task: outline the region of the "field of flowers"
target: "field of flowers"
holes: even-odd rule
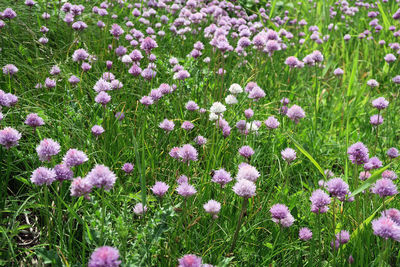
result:
[[[0,202],[0,266],[78,266],[101,267],[134,266],[400,266],[400,203],[398,192],[400,133],[400,65],[400,7],[396,0],[357,1],[329,0],[246,1],[208,0],[70,0],[1,0],[0,5]]]

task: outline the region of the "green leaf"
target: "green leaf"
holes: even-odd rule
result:
[[[368,188],[373,184],[380,178],[381,178],[381,174],[391,166],[391,163],[386,166],[375,172],[355,190],[353,191],[352,196],[354,196],[358,194]],[[354,177],[355,179],[358,177]]]

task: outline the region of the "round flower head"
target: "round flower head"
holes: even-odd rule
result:
[[[193,129],[194,127],[193,123],[192,123],[189,121],[184,121],[181,126],[181,128],[188,131]]]
[[[400,211],[398,209],[392,208],[387,210],[386,210],[382,212],[382,216],[386,216],[391,219],[397,224],[400,226]]]
[[[283,219],[288,216],[289,212],[290,213],[288,208],[286,205],[280,204],[275,204],[269,210],[273,219],[279,220]]]
[[[396,185],[395,185],[391,179],[383,178],[376,181],[376,182],[371,189],[371,192],[375,194],[377,194],[381,197],[385,197],[395,195],[398,193]]]
[[[218,218],[217,214],[219,213],[221,208],[221,204],[218,202],[214,200],[210,200],[205,204],[203,206],[204,210],[208,213],[212,215],[213,219],[217,219]]]
[[[226,108],[222,103],[218,102],[214,102],[210,109],[210,112],[214,113],[218,115],[219,114],[221,114],[226,111]]]
[[[238,84],[235,83],[231,85],[229,89],[229,92],[234,95],[238,94],[243,92],[243,91],[242,87]]]
[[[290,68],[294,68],[297,67],[299,61],[296,57],[292,56],[288,57],[285,61],[285,64],[289,66]]]
[[[333,73],[334,73],[335,76],[340,76],[344,74],[344,71],[340,68],[336,68],[338,69],[335,69]]]
[[[190,111],[194,111],[199,109],[199,106],[193,101],[188,101],[186,104],[185,108]]]
[[[237,98],[233,95],[228,95],[225,99],[225,103],[229,105],[233,105],[238,103],[238,102]]]
[[[372,223],[372,228],[373,230],[375,235],[379,236],[385,239],[389,239],[390,238],[392,239],[400,242],[400,226],[394,222],[391,218],[384,216],[383,216],[378,219],[373,220]]]
[[[92,185],[87,178],[82,179],[81,177],[76,177],[78,178],[73,179],[71,184],[70,191],[70,195],[75,197],[79,197],[84,196],[87,200],[91,199],[89,197],[89,194],[92,190]]]
[[[188,183],[188,177],[185,175],[180,175],[176,181],[178,184],[179,185],[186,183]]]
[[[311,239],[312,237],[312,232],[309,228],[305,227],[304,227],[299,230],[299,239],[303,241],[307,241]]]
[[[247,158],[249,158],[255,153],[253,149],[249,146],[242,146],[239,150],[239,154],[244,157]]]
[[[133,171],[134,165],[128,162],[124,164],[121,169],[127,174],[131,173]]]
[[[117,24],[112,24],[110,31],[111,35],[113,35],[117,40],[124,32],[124,30]]]
[[[252,117],[253,117],[254,113],[252,109],[250,107],[248,110],[247,108],[244,112],[246,118],[249,119]]]
[[[148,37],[146,37],[146,38],[142,40],[140,48],[146,52],[148,54],[150,54],[151,50],[158,47],[157,43],[152,38]]]
[[[256,195],[256,185],[252,182],[248,180],[244,179],[239,179],[233,187],[232,190],[233,188],[234,193],[241,197],[248,198],[252,197]]]
[[[379,84],[376,80],[372,79],[371,79],[367,81],[367,85],[371,87],[371,88],[378,87],[379,85]]]
[[[281,154],[283,159],[289,163],[290,163],[296,159],[296,151],[290,148],[287,148],[283,150],[282,149]]]
[[[99,125],[94,125],[91,129],[92,134],[97,137],[98,136],[100,136],[105,131],[103,127]]]
[[[207,143],[207,139],[205,137],[198,135],[200,136],[197,136],[194,140],[195,143],[196,141],[196,144],[202,146],[200,145],[205,145]]]
[[[77,76],[73,75],[68,79],[68,80],[71,85],[75,85],[80,82],[80,80]]]
[[[297,124],[299,121],[301,119],[305,117],[305,113],[303,109],[299,106],[298,105],[294,105],[288,109],[286,115],[293,121]]]
[[[46,184],[46,185],[50,185],[56,179],[56,175],[54,171],[54,170],[44,167],[38,167],[40,168],[35,169],[32,174],[30,179],[32,183],[33,183],[40,186]]]
[[[178,147],[174,147],[170,150],[169,155],[173,158],[178,159],[180,158],[179,153],[180,148]]]
[[[86,50],[82,49],[78,49],[76,50],[75,50],[72,56],[73,60],[74,61],[76,62],[86,60],[89,56],[89,55]]]
[[[263,91],[259,86],[255,86],[250,92],[248,96],[250,99],[254,99],[254,101],[257,101],[262,98],[265,97],[266,93],[265,95],[264,89]]]
[[[21,134],[16,130],[10,127],[7,127],[2,130],[0,130],[0,144],[4,146],[7,150],[8,149],[14,146],[17,146],[19,141],[21,137]]]
[[[393,148],[389,148],[387,152],[388,157],[393,159],[398,157],[399,156],[399,152],[396,148],[392,147]]]
[[[35,128],[41,126],[45,124],[42,118],[37,115],[36,113],[30,113],[32,114],[28,114],[24,123],[27,125],[28,125]]]
[[[190,144],[186,144],[179,148],[178,153],[179,157],[181,158],[183,162],[196,161],[197,161],[198,154],[196,149],[191,145]]]
[[[278,128],[280,124],[278,120],[273,116],[271,116],[264,122],[266,126],[269,130],[270,130]]]
[[[153,187],[151,189],[154,194],[159,197],[163,197],[166,192],[168,191],[169,187],[166,183],[158,181],[157,181]]]
[[[390,170],[385,170],[382,174],[382,178],[388,178],[386,179],[396,180],[398,178],[395,172]]]
[[[37,147],[36,150],[39,157],[40,161],[46,161],[50,162],[51,161],[51,157],[58,154],[60,151],[60,146],[58,143],[51,139],[43,139]]]
[[[376,114],[370,117],[370,124],[374,126],[377,126],[382,124],[384,120],[382,116],[383,115],[377,114]]]
[[[344,182],[341,178],[333,178],[328,181],[326,185],[328,191],[332,197],[336,197],[341,199],[346,197],[345,196],[349,193],[349,188],[348,184]]]
[[[179,267],[201,267],[202,265],[202,260],[201,258],[196,256],[197,255],[190,254],[186,254],[188,255],[185,255],[181,258],[178,260],[179,264]]]
[[[260,173],[258,172],[256,168],[250,165],[245,163],[245,164],[240,165],[239,168],[236,178],[238,180],[244,179],[249,181],[254,182],[260,177]]]
[[[196,189],[191,185],[187,183],[183,183],[179,185],[176,190],[178,194],[184,197],[189,197],[197,193]]]
[[[17,73],[18,72],[18,68],[14,65],[12,64],[8,64],[6,65],[2,68],[3,72],[3,74],[12,76],[13,75]]]
[[[68,167],[63,164],[62,164],[55,165],[54,170],[54,171],[56,175],[56,180],[61,181],[67,180],[71,180],[73,177],[73,171]]]
[[[213,175],[212,176],[212,182],[220,184],[223,187],[232,180],[230,172],[227,172],[225,169],[221,168],[221,169],[214,171]]]
[[[329,195],[322,190],[320,189],[316,189],[312,194],[310,198],[311,204],[311,211],[315,213],[324,213],[328,211],[328,207],[327,207],[331,202]]]
[[[348,241],[350,240],[350,235],[348,231],[344,230],[340,231],[337,235],[336,233],[336,239],[340,244],[344,244],[349,242]]]
[[[378,157],[371,157],[367,163],[363,165],[365,170],[377,169],[382,167],[383,165],[381,161],[380,161]]]
[[[133,211],[136,215],[143,215],[146,211],[147,213],[147,206],[143,206],[143,204],[141,203],[137,203],[134,208]]]
[[[349,156],[349,160],[354,164],[361,165],[369,161],[369,153],[368,149],[363,143],[359,142],[357,142],[349,147],[347,153]]]
[[[107,246],[103,246],[96,249],[92,254],[89,261],[88,266],[89,267],[116,267],[120,266],[121,262],[119,259],[119,251],[115,248]]]
[[[64,164],[69,167],[80,165],[87,161],[88,159],[85,153],[79,150],[75,149],[69,149],[65,155],[63,159]]]
[[[390,53],[386,55],[385,55],[384,59],[387,63],[391,63],[395,61],[396,61],[396,57],[392,54]]]
[[[382,110],[388,107],[389,103],[384,97],[380,97],[372,101],[372,106],[378,109],[378,110]]]
[[[87,178],[92,185],[98,188],[102,188],[102,187],[107,191],[108,191],[113,187],[115,182],[117,178],[115,174],[107,167],[103,165],[97,165],[88,173]]]
[[[172,123],[174,122],[167,119],[164,119],[159,125],[160,128],[167,132],[169,132],[173,130],[175,125],[176,124]]]
[[[371,173],[367,171],[362,171],[361,173],[360,171],[359,178],[359,179],[363,181],[368,179],[371,175]]]

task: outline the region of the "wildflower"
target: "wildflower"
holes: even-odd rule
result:
[[[59,181],[70,180],[73,178],[73,172],[70,168],[63,164],[62,164],[55,165],[54,170],[54,171],[56,175],[55,179]]]
[[[287,148],[281,151],[282,158],[290,164],[290,163],[296,159],[296,151],[290,148]]]
[[[180,185],[184,183],[188,183],[188,177],[185,175],[180,175],[176,181],[177,181],[178,185]]]
[[[0,130],[0,144],[4,146],[7,150],[8,149],[14,146],[17,146],[19,141],[21,137],[21,134],[16,130],[10,127],[6,127],[2,130]]]
[[[382,178],[388,178],[386,179],[396,180],[398,178],[395,172],[390,170],[385,170],[382,174]]]
[[[179,149],[178,154],[180,158],[181,158],[183,162],[196,161],[197,161],[197,157],[198,155],[197,151],[193,146],[189,144],[185,144]]]
[[[117,24],[112,24],[110,31],[111,35],[113,35],[117,40],[124,32],[124,30]]]
[[[186,254],[188,255],[185,255],[181,258],[178,260],[179,264],[179,267],[201,267],[202,265],[202,260],[201,258],[196,256],[197,255],[190,254]]]
[[[376,182],[371,189],[371,191],[372,193],[377,194],[381,197],[383,197],[395,195],[398,193],[396,185],[395,185],[391,179],[383,178],[376,181]]]
[[[344,74],[344,71],[340,68],[336,68],[338,69],[335,69],[333,73],[334,73],[335,76],[340,76]]]
[[[133,212],[137,215],[143,215],[146,211],[147,213],[147,208],[146,204],[144,207],[142,203],[137,203],[134,207]]]
[[[230,172],[227,172],[225,169],[221,168],[221,169],[214,171],[213,175],[212,176],[212,182],[217,183],[221,185],[221,187],[223,187],[232,180]]]
[[[343,199],[349,192],[349,188],[348,184],[344,182],[341,178],[333,178],[328,181],[326,185],[327,187],[327,189],[331,196],[336,197],[340,199]]]
[[[374,232],[374,234],[383,238],[387,240],[387,239],[391,238],[392,239],[400,242],[400,226],[394,222],[391,218],[383,216],[379,218],[372,221],[372,228]]]
[[[210,112],[214,113],[218,115],[219,115],[226,111],[226,108],[222,103],[218,102],[214,102],[210,109]]]
[[[250,99],[254,99],[254,101],[257,101],[262,98],[265,97],[266,93],[265,95],[264,89],[263,91],[260,87],[256,86],[250,91],[248,98],[249,97]]]
[[[349,156],[349,160],[354,164],[361,165],[369,161],[369,152],[367,147],[361,142],[357,142],[349,147],[347,152]]]
[[[124,164],[121,169],[127,174],[131,173],[133,171],[134,165],[128,162]]]
[[[389,103],[384,97],[380,97],[372,101],[372,106],[378,109],[378,110],[382,110],[388,107]]]
[[[383,119],[382,115],[378,114],[371,116],[370,119],[370,124],[374,125],[372,126],[377,126],[382,124],[384,119]]]
[[[12,76],[13,75],[17,73],[18,72],[18,68],[14,65],[12,64],[8,64],[6,65],[2,68],[3,74]]]
[[[312,194],[310,198],[311,203],[311,211],[315,213],[324,213],[328,211],[328,206],[331,202],[331,200],[328,194],[327,194],[323,191],[320,189],[316,189]]]
[[[309,228],[305,227],[304,227],[300,229],[299,234],[299,239],[303,241],[307,241],[311,239],[312,237],[312,232]]]
[[[221,204],[218,202],[214,200],[210,200],[205,204],[203,206],[204,210],[208,213],[211,214],[213,219],[217,219],[218,218],[217,214],[219,213],[221,208]]]
[[[180,148],[178,147],[174,147],[170,150],[169,154],[170,156],[176,159],[180,158],[179,153]]]
[[[303,109],[299,106],[298,105],[294,105],[288,109],[286,115],[293,121],[297,124],[299,121],[301,119],[305,117],[305,113]]]
[[[181,128],[188,131],[193,129],[194,127],[193,123],[192,123],[189,121],[184,121],[181,126]]]
[[[266,121],[264,122],[267,128],[270,130],[278,128],[280,124],[278,120],[273,116],[269,116],[271,117],[268,117]]]
[[[399,156],[399,152],[396,148],[392,147],[393,148],[389,148],[387,152],[388,157],[392,158],[393,159],[398,157]]]
[[[73,61],[77,62],[80,61],[86,60],[89,56],[88,52],[86,50],[82,49],[78,49],[76,50],[75,50],[72,56]]]
[[[169,187],[166,183],[158,181],[156,181],[155,185],[151,188],[152,191],[156,196],[160,197],[164,196],[164,194],[168,191]]]
[[[386,210],[382,212],[382,216],[386,216],[391,219],[397,224],[400,226],[400,211],[398,209],[392,208],[387,210]]]
[[[92,134],[97,137],[98,136],[100,136],[105,131],[103,127],[99,125],[94,125],[91,129]]]
[[[176,190],[178,194],[184,197],[189,197],[197,193],[196,189],[191,185],[187,183],[181,183],[177,188]]]
[[[245,198],[249,198],[255,196],[256,194],[256,185],[252,182],[248,180],[244,179],[239,179],[233,187],[232,190],[233,188],[234,193],[241,197]]]
[[[117,178],[115,174],[107,167],[103,165],[97,165],[88,173],[87,178],[92,185],[98,188],[102,188],[102,187],[107,191],[108,191],[113,187],[115,182]]]
[[[249,146],[242,146],[239,150],[239,154],[244,157],[247,158],[249,158],[255,153],[253,149]]]
[[[233,95],[228,95],[225,99],[226,104],[231,105],[237,104],[238,102],[237,98]]]
[[[88,159],[85,153],[79,150],[75,149],[69,149],[65,155],[63,159],[64,164],[69,167],[80,165],[87,161]]]
[[[106,106],[106,104],[110,102],[111,98],[111,96],[110,95],[103,91],[101,91],[95,98],[95,102],[96,102],[100,104],[104,107]]]
[[[258,172],[256,168],[246,163],[239,165],[239,169],[236,178],[238,180],[244,179],[249,181],[254,182],[260,177],[260,173]]]
[[[205,145],[207,143],[207,139],[205,137],[198,135],[200,136],[198,136],[194,139],[194,143],[195,141],[197,145]]]
[[[272,219],[275,223],[280,224],[284,227],[290,227],[294,222],[294,218],[290,213],[287,207],[288,206],[286,206],[282,204],[276,204],[271,207],[270,211],[272,218]]]
[[[58,143],[51,139],[43,139],[37,147],[36,150],[40,160],[43,161],[51,161],[51,157],[58,154],[60,151],[60,146]]]
[[[54,170],[44,167],[39,167],[33,171],[30,179],[32,183],[33,183],[40,186],[45,184],[48,185],[55,181],[56,177]]]
[[[176,124],[172,123],[174,122],[167,119],[164,119],[159,125],[160,128],[167,132],[169,132],[173,130],[175,125]]]
[[[379,84],[376,80],[372,79],[371,79],[367,81],[367,85],[371,87],[371,88],[378,87],[379,85]]]
[[[235,95],[243,92],[243,90],[241,86],[238,84],[234,83],[228,88],[230,89],[228,89],[231,94]]]
[[[111,89],[111,83],[110,83],[105,80],[101,78],[96,82],[96,83],[93,88],[97,93],[99,93],[103,91],[110,91]]]
[[[250,107],[248,110],[247,108],[244,112],[246,118],[249,119],[254,115],[254,113],[252,109]]]
[[[56,80],[52,79],[51,80],[48,76],[45,81],[45,86],[48,88],[54,88],[56,85]]]
[[[186,104],[185,108],[190,111],[194,111],[199,109],[199,106],[193,101],[188,101]]]
[[[92,185],[87,178],[82,179],[81,177],[76,177],[78,178],[73,179],[71,184],[70,191],[70,195],[75,197],[79,197],[84,196],[87,200],[91,199],[89,197],[89,193],[91,193],[93,185],[92,187]]]
[[[119,259],[119,251],[115,248],[107,246],[103,246],[96,249],[92,254],[89,261],[88,266],[89,267],[116,267],[120,266],[121,262]]]
[[[367,171],[362,171],[361,173],[360,171],[359,178],[359,179],[363,181],[368,179],[371,175],[371,173]]]

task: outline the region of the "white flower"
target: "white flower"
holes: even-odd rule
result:
[[[229,92],[233,94],[238,94],[243,92],[243,91],[242,87],[238,84],[235,83],[231,85],[229,89]]]
[[[237,104],[238,102],[237,98],[233,95],[228,95],[225,99],[226,104],[230,105]]]
[[[123,63],[127,64],[132,62],[132,60],[130,56],[128,55],[124,55],[121,60]]]
[[[214,113],[211,112],[209,115],[209,120],[212,121],[216,121],[218,119],[218,115]]]
[[[226,106],[219,102],[214,102],[210,109],[210,112],[218,114],[222,113],[226,111]]]
[[[259,128],[255,122],[253,121],[254,122],[246,123],[246,128],[249,132],[251,131],[256,132],[260,129]]]

